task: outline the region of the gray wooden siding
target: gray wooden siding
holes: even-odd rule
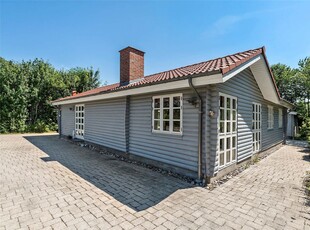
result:
[[[74,108],[74,105],[62,105],[61,108],[61,135],[63,135],[67,136],[72,135],[72,131],[73,131],[75,127],[74,120],[75,118],[74,109],[70,110],[70,108]]]
[[[281,142],[283,138],[283,128],[279,129],[278,124],[278,110],[279,106],[265,100],[262,95],[252,73],[251,73],[250,69],[246,69],[237,75],[226,82],[218,85],[219,92],[234,96],[238,98],[238,146],[237,144],[238,151],[238,155],[237,160],[241,161],[251,156],[252,154],[252,102],[260,103],[262,106],[262,150],[266,149],[277,143]],[[270,105],[274,106],[274,127],[271,131],[267,129],[268,110],[267,106]]]
[[[206,119],[206,128],[205,126],[206,134],[206,140],[205,138],[206,146],[206,169],[207,169],[205,173],[207,176],[211,176],[215,173],[214,169],[216,169],[218,164],[217,152],[218,148],[218,126],[217,115],[219,107],[219,94],[217,85],[210,85],[207,87],[206,98],[206,106],[207,106],[205,115]],[[211,118],[207,113],[211,110],[215,112],[215,116]]]
[[[85,103],[85,128],[84,139],[91,142],[108,147],[116,149],[122,151],[126,151],[125,128],[125,121],[126,101],[126,97],[119,99],[109,100],[87,103]]]
[[[198,109],[186,101],[191,97],[196,95],[190,90],[185,91],[171,92],[168,93],[183,93],[183,135],[164,134],[158,133],[152,133],[152,96],[156,95],[150,95],[132,96],[130,102],[130,107],[129,152],[136,155],[145,157],[165,163],[180,167],[194,171],[197,171],[198,132]],[[202,94],[205,99],[205,89]]]

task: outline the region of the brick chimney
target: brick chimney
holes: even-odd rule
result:
[[[75,96],[77,93],[78,92],[74,89],[73,88],[71,95],[71,96]]]
[[[141,51],[131,47],[127,47],[119,51],[120,53],[120,84],[123,85],[133,82],[136,80],[144,77],[144,52]]]

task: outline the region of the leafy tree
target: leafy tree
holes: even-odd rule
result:
[[[19,65],[11,61],[7,61],[0,57],[0,93],[0,131],[1,133],[12,132],[18,132],[26,130],[26,122],[28,114],[27,107],[27,97],[28,89],[26,77],[22,74],[22,70]]]
[[[0,58],[0,117],[0,133],[11,132],[38,131],[46,131],[56,129],[57,117],[55,108],[51,105],[51,101],[61,97],[69,96],[73,88],[76,88],[79,93],[100,86],[99,75],[99,70],[95,71],[91,68],[74,68],[67,71],[63,70],[57,70],[49,63],[41,59],[36,59],[32,61],[24,61],[17,63]]]
[[[310,117],[310,57],[306,57],[305,59],[300,60],[298,64],[300,73],[299,75],[302,80],[303,78],[303,82],[304,86],[303,88],[304,90],[302,95],[304,101],[307,106],[307,117]]]

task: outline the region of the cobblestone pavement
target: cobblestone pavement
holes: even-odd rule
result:
[[[184,229],[310,229],[310,222],[309,207],[305,203],[305,196],[302,187],[302,181],[306,171],[310,169],[309,157],[301,148],[290,146],[283,147],[279,150],[212,191],[198,187],[193,187],[187,183],[177,179],[100,154],[59,139],[54,135],[0,135],[0,229]]]

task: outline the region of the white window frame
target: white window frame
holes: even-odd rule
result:
[[[227,94],[221,93],[219,93],[219,97],[218,126],[218,162],[219,170],[220,170],[228,166],[233,164],[237,161],[238,153],[238,134],[237,136],[238,130],[238,98]],[[224,122],[224,133],[220,133],[220,121]],[[221,108],[224,109],[224,120],[223,119],[222,121],[220,117],[220,112]],[[224,107],[220,107],[220,99],[222,95],[224,98]],[[227,98],[230,98],[231,108],[227,108]],[[230,115],[230,120],[227,120],[227,110],[231,110]],[[231,148],[227,149],[227,139],[230,138],[230,147]],[[221,156],[223,154],[224,159],[224,163],[225,164],[221,165]],[[230,151],[230,158],[228,163],[227,159],[227,152]],[[236,102],[236,107],[234,110],[233,107],[232,101],[235,100]],[[231,124],[230,125],[230,132],[227,132],[227,123]],[[220,147],[221,145],[221,139],[223,139],[223,145],[224,147],[222,151]],[[233,130],[233,122],[235,122],[235,131],[231,131]],[[235,111],[235,120],[233,120],[233,111]],[[233,151],[235,151],[235,159],[233,159]],[[235,138],[235,143],[233,148],[233,146],[233,138]]]
[[[183,96],[182,92],[177,94],[173,94],[154,96],[152,98],[152,132],[155,133],[169,134],[182,135],[183,133]],[[163,112],[164,108],[163,107],[163,98],[169,98],[169,131],[163,130]],[[160,99],[160,109],[159,107],[160,113],[160,119],[155,119],[154,112],[156,109],[154,103],[155,103],[155,99]],[[175,121],[176,120],[180,120],[180,130],[179,132],[173,131],[173,121]],[[173,119],[173,109],[177,109],[179,108],[180,110],[180,119]],[[180,97],[180,107],[173,107],[173,97]],[[159,120],[160,122],[160,130],[158,130],[154,129],[154,120]]]
[[[259,103],[252,102],[252,148],[253,154],[258,152],[261,150],[262,138],[262,105]],[[253,111],[253,105],[255,109]],[[259,110],[256,109],[259,108]]]
[[[279,128],[283,128],[283,109],[281,108],[279,108],[279,109],[278,113],[279,111],[278,116],[278,126]]]
[[[74,111],[75,115],[75,119],[74,122],[75,126],[74,133],[76,138],[80,139],[84,139],[85,131],[85,105],[83,104],[76,104],[75,107]],[[83,110],[77,110],[77,108],[81,108],[79,107],[83,107]],[[78,114],[83,114],[83,116],[79,116]]]
[[[274,110],[273,106],[268,105],[268,130],[270,130],[274,128]]]

